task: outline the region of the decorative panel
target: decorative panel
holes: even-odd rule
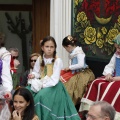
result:
[[[78,44],[83,47],[85,54],[86,52],[87,58],[87,59],[94,60],[105,61],[109,61],[115,50],[113,40],[120,31],[120,1],[118,0],[74,0],[73,7],[73,29],[72,34],[76,36],[77,37],[79,41]]]

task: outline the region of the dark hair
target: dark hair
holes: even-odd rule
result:
[[[4,47],[4,43],[5,35],[4,34],[0,32],[0,48],[3,47]]]
[[[57,48],[57,45],[54,38],[52,36],[48,36],[44,38],[41,43],[41,47],[44,46],[45,42],[50,41],[52,41],[54,43],[55,47],[56,48]],[[42,59],[42,61],[41,66],[44,67],[44,62],[43,57],[44,51],[42,51],[42,48],[40,52]],[[56,61],[55,60],[56,54],[56,49],[55,50],[53,54],[53,58],[54,58],[52,62]]]
[[[31,102],[30,103],[27,107],[24,112],[23,119],[24,120],[32,120],[34,116],[34,102],[33,97],[31,93],[28,89],[21,87],[17,89],[13,95],[13,102],[14,100],[15,95],[19,95],[23,97],[27,102]],[[13,105],[13,112],[15,110]]]
[[[69,35],[65,37],[62,42],[62,46],[63,46],[67,47],[68,45],[75,46],[76,46],[77,39],[76,38],[71,36],[72,35]]]

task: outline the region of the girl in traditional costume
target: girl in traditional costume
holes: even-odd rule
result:
[[[61,78],[61,80],[64,84],[73,101],[75,105],[79,103],[80,103],[80,99],[82,98],[83,94],[88,83],[89,82],[90,82],[95,79],[93,72],[91,71],[86,63],[85,58],[85,53],[83,52],[82,47],[76,46],[76,42],[77,42],[76,38],[71,36],[72,35],[68,35],[68,36],[64,38],[62,44],[64,48],[65,48],[68,53],[69,51],[69,66],[63,70],[62,69],[60,80]]]
[[[63,66],[62,61],[61,59],[56,56],[56,48],[57,46],[55,41],[53,37],[49,36],[45,37],[41,43],[41,49],[42,49],[41,53],[41,57],[38,58],[35,64],[32,74],[29,74],[28,78],[29,78],[28,84],[30,84],[31,85],[27,87],[32,93],[34,97],[36,113],[39,117],[39,119],[44,120],[80,120],[80,119],[72,101],[65,88],[63,84],[61,83],[60,78],[60,73]]]
[[[91,84],[88,90],[85,94],[83,98],[82,97],[81,102],[80,111],[89,110],[90,105],[94,103],[96,101],[107,101],[109,103],[115,108],[116,112],[116,119],[119,120],[120,120],[120,106],[119,108],[120,102],[120,34],[114,39],[116,51],[112,57],[108,65],[105,66],[103,73],[104,76],[101,77],[94,80]]]

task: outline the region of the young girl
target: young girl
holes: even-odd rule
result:
[[[81,101],[82,102],[80,107],[80,111],[89,110],[90,105],[94,103],[96,101],[106,101],[112,105],[116,110],[116,119],[120,120],[120,106],[119,108],[120,102],[120,34],[118,35],[117,36],[114,41],[115,43],[116,52],[115,52],[108,65],[105,66],[103,73],[104,76],[93,81],[88,90],[84,96]]]
[[[41,43],[41,49],[42,49],[41,53],[41,57],[38,58],[35,64],[32,74],[31,74],[28,76],[30,80],[28,81],[32,81],[30,86],[28,86],[28,89],[31,90],[31,86],[35,87],[33,88],[36,89],[37,89],[36,93],[35,93],[32,91],[34,97],[35,105],[36,112],[40,119],[43,120],[54,120],[58,119],[63,120],[80,120],[80,119],[72,101],[65,89],[63,84],[59,81],[60,75],[61,70],[63,66],[62,61],[61,59],[56,56],[56,48],[57,46],[54,38],[50,36],[46,36]],[[36,85],[38,85],[33,83],[37,81],[38,82],[35,78],[40,78],[41,91],[40,89],[38,92],[37,86]]]
[[[62,43],[63,47],[67,50],[66,51],[70,53],[69,56],[69,66],[63,70],[62,69],[61,76],[61,80],[64,84],[72,99],[75,105],[80,102],[80,98],[82,98],[83,93],[85,89],[85,88],[90,81],[94,80],[94,75],[93,73],[89,68],[85,61],[85,54],[82,49],[81,47],[77,46],[76,45],[77,40],[73,37],[70,35],[68,35],[68,36],[64,38]]]
[[[34,101],[32,95],[28,89],[24,88],[18,88],[13,95],[13,107],[12,116],[10,120],[39,120],[39,118],[35,115],[34,110]]]

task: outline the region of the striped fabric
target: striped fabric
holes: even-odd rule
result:
[[[104,77],[100,77],[102,78],[99,78],[93,81],[89,87],[89,88],[84,96],[81,100],[80,112],[81,111],[88,110],[91,104],[92,104],[96,101],[106,101],[112,105],[115,109],[118,115],[119,114],[120,116],[120,109],[119,104],[120,106],[120,81],[110,82],[109,82],[104,79]]]

